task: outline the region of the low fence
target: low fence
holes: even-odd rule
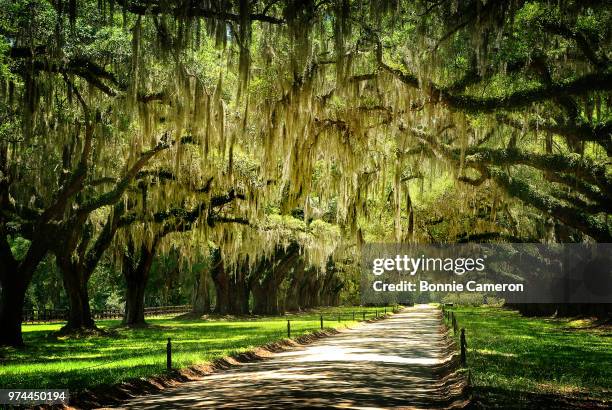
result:
[[[349,322],[351,321],[356,322],[382,318],[383,318],[389,313],[396,313],[402,309],[402,306],[398,305],[387,307],[382,307],[373,311],[371,310],[355,310],[351,312],[332,312],[319,314],[319,320],[316,326],[312,326],[312,331],[326,329],[326,324],[333,323],[341,323],[345,321]],[[168,336],[166,344],[166,369],[170,371],[173,369],[172,361],[173,350],[172,339]],[[292,338],[292,322],[303,322],[298,318],[294,319],[286,319],[286,334],[287,338]],[[305,331],[302,327],[301,331]]]
[[[67,320],[70,311],[66,309],[24,309],[22,319],[24,324],[63,322]],[[179,305],[176,306],[145,307],[144,311],[145,317],[163,316],[163,315],[187,313],[192,309],[192,305]],[[92,317],[95,319],[118,319],[123,317],[124,311],[121,309],[105,309],[101,310],[92,310]]]
[[[455,336],[460,332],[459,341],[460,348],[461,362],[462,366],[467,366],[467,344],[465,328],[460,328],[454,311],[447,309],[447,306],[453,306],[451,305],[443,305],[442,308],[443,317],[446,325],[451,329],[452,329]]]
[[[295,329],[296,323],[303,324],[304,320],[299,315],[293,316],[284,316],[287,318],[286,323],[280,319],[278,322],[278,329],[273,330],[273,336],[270,341],[281,339],[285,337],[291,338],[297,334],[304,334],[304,331],[308,332],[333,327],[331,324],[346,322],[357,322],[382,318],[391,312],[395,313],[402,309],[402,306],[396,305],[397,306],[382,307],[372,310],[359,310],[357,307],[354,311],[344,312],[332,312],[316,313],[312,315],[310,320],[308,320],[311,324],[307,329],[298,325],[298,329]],[[181,352],[180,344],[182,340],[168,338],[160,341],[160,348],[165,350],[165,363],[160,363],[160,366],[164,366],[167,370],[173,370],[173,355]],[[121,361],[126,360],[126,356],[121,356],[105,362],[82,368],[81,370],[85,370],[97,368]],[[177,311],[185,306],[174,306],[170,307],[148,308],[154,314],[166,308],[165,312],[172,310]]]

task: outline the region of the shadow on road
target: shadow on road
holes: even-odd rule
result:
[[[295,350],[276,354],[268,360],[242,364],[236,368],[208,376],[156,394],[134,398],[119,408],[141,409],[246,408],[310,408],[314,407],[359,408],[438,408],[463,407],[466,403],[463,393],[466,385],[463,375],[458,370],[458,361],[452,341],[445,332],[439,311],[429,306],[421,306],[409,309],[386,320],[365,325]]]

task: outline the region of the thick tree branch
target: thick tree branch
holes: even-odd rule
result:
[[[571,29],[560,22],[547,21],[542,23],[542,27],[547,31],[551,33],[556,34],[568,39],[574,40],[579,48],[587,59],[596,67],[602,70],[606,68],[609,62],[604,54],[601,59],[596,53],[584,34],[576,29]]]
[[[534,103],[550,100],[561,96],[578,95],[585,95],[595,91],[607,91],[612,90],[612,72],[603,73],[599,72],[587,74],[573,80],[539,86],[531,89],[519,91],[500,97],[477,97],[449,92],[432,82],[420,82],[416,76],[410,73],[406,73],[399,69],[390,67],[383,60],[381,40],[377,40],[376,57],[378,64],[381,69],[390,73],[406,85],[426,92],[429,96],[431,103],[439,103],[453,109],[468,113],[487,113],[499,110],[513,110],[529,106]]]
[[[94,210],[104,206],[113,204],[118,201],[129,185],[151,158],[173,146],[175,142],[169,142],[163,139],[158,145],[151,149],[142,153],[136,161],[117,182],[113,189],[87,201],[79,207],[77,214],[88,214]],[[189,143],[192,141],[191,137],[185,137],[180,143]]]
[[[564,205],[561,201],[551,196],[543,195],[539,190],[534,188],[527,183],[517,178],[512,178],[506,173],[494,167],[490,171],[492,178],[497,184],[511,195],[541,211],[556,218],[566,225],[574,227],[587,234],[599,242],[603,242],[607,243],[612,241],[612,236],[606,224],[599,221],[596,217],[589,215],[583,211],[571,206]]]
[[[541,122],[531,121],[526,124],[520,121],[513,119],[506,115],[499,113],[496,117],[498,121],[519,130],[523,130],[525,126],[532,131],[538,130],[545,131],[571,139],[588,142],[594,142],[604,148],[609,156],[612,156],[612,121],[597,124],[593,126],[585,122],[555,124],[550,122]]]
[[[511,150],[485,150],[481,153],[485,153],[478,162],[475,157],[469,158],[466,152],[465,164],[487,175],[510,195],[535,208],[557,219],[566,225],[573,227],[601,242],[608,242],[612,241],[612,236],[605,222],[601,222],[598,218],[588,213],[589,209],[581,209],[565,204],[560,200],[551,195],[546,194],[518,178],[513,178],[496,166],[503,165],[510,165],[518,163],[524,163],[528,165],[525,154]],[[598,171],[593,174],[593,168],[582,163],[579,157],[560,158],[560,163],[555,163],[556,156],[552,155],[530,154],[536,156],[538,166],[546,170],[548,167],[543,165],[550,165],[558,170],[579,169],[594,179],[594,174],[601,177]],[[430,146],[443,157],[455,164],[460,164],[460,151],[447,146],[436,141],[434,137],[417,130],[413,130],[413,134],[422,141]]]
[[[527,153],[515,148],[501,149],[495,149],[480,147],[478,148],[469,148],[465,150],[465,164],[478,165],[480,164],[500,166],[505,165],[523,165],[535,168],[543,171],[572,174],[599,187],[610,197],[612,197],[612,182],[607,174],[605,164],[597,164],[577,154],[547,154]],[[452,149],[452,155],[457,158],[460,154],[460,149]]]

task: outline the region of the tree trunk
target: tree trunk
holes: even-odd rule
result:
[[[123,320],[124,325],[132,326],[143,325],[145,324],[144,308],[144,298],[146,285],[146,281],[142,280],[139,280],[134,276],[127,281],[125,310]]]
[[[213,251],[212,258],[211,276],[215,287],[216,300],[214,312],[218,314],[228,314],[243,315],[249,313],[249,284],[243,269],[239,268],[234,276],[225,269],[220,250],[217,249]]]
[[[47,253],[49,248],[49,242],[47,238],[53,237],[54,230],[40,231],[44,234],[33,239],[25,257],[19,262],[15,259],[9,245],[4,227],[0,222],[0,346],[23,346],[23,341],[21,329],[23,309],[25,301],[25,295],[37,266]]]
[[[27,284],[19,272],[15,272],[10,277],[3,280],[0,289],[0,346],[12,346],[17,347],[24,346],[21,329],[23,309]]]
[[[244,279],[239,277],[232,278],[228,272],[224,270],[222,272],[218,272],[213,278],[215,286],[217,300],[215,308],[215,312],[221,314],[231,314],[240,315],[249,313],[249,290]]]
[[[225,269],[220,250],[215,248],[212,253],[211,275],[215,288],[215,292],[216,298],[214,312],[218,314],[227,314],[230,308],[230,304],[229,289],[230,285],[229,280],[229,276]]]
[[[276,315],[281,313],[279,302],[279,290],[282,283],[293,268],[297,268],[296,263],[299,257],[299,247],[296,243],[292,243],[287,249],[279,249],[276,253],[272,265],[266,262],[262,263],[256,274],[251,281],[251,288],[253,292],[254,303],[253,314],[259,314]]]
[[[332,260],[330,260],[327,265],[326,272],[322,277],[321,286],[319,292],[321,304],[327,306],[335,306],[339,304],[339,294],[343,284],[337,274],[337,270]]]
[[[293,273],[287,291],[285,298],[285,310],[290,311],[297,311],[301,309],[299,294],[300,287],[304,281],[304,277],[309,273],[306,269],[304,260],[301,260],[293,271]]]
[[[254,299],[253,313],[260,315],[277,315],[281,313],[278,302],[278,286],[276,286],[275,281],[269,277],[273,274],[268,273],[268,277],[266,277],[262,283],[257,282],[252,284],[253,299]]]
[[[209,283],[209,271],[206,269],[202,269],[196,274],[196,278],[194,290],[193,305],[193,313],[200,316],[206,314],[210,312],[211,306]]]
[[[280,313],[278,302],[278,287],[276,284],[275,275],[273,271],[266,271],[262,274],[265,275],[262,279],[260,272],[257,278],[251,281],[251,288],[253,295],[253,313],[260,315],[275,315]]]
[[[249,286],[243,271],[241,269],[233,278],[229,277],[229,299],[230,305],[228,311],[228,313],[239,315],[249,314]]]
[[[302,299],[302,306],[305,308],[309,308],[316,307],[321,305],[320,300],[321,274],[315,271],[310,275],[308,275],[306,280],[300,292]]]
[[[58,257],[57,262],[62,274],[64,287],[69,300],[69,314],[68,321],[61,331],[70,331],[82,329],[95,329],[96,327],[90,310],[87,284],[89,275],[85,275],[79,265],[68,260],[69,257]]]
[[[124,257],[124,262],[122,271],[126,282],[126,301],[123,324],[129,326],[138,326],[145,325],[144,307],[145,291],[149,275],[155,255],[159,237],[155,237],[150,248],[145,244],[142,244],[138,261],[136,262],[136,256],[133,251],[133,245],[130,246],[128,252]]]

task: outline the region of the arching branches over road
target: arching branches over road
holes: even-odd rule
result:
[[[610,240],[612,121],[612,75],[610,47],[612,16],[606,2],[451,1],[306,0],[112,1],[56,2],[32,0],[12,2],[0,20],[0,323],[0,344],[21,345],[20,318],[27,288],[40,262],[53,253],[71,298],[70,328],[92,327],[86,283],[103,257],[118,266],[122,260],[130,288],[126,323],[141,323],[143,284],[156,252],[167,252],[170,241],[186,254],[211,242],[221,249],[213,274],[220,290],[230,279],[242,284],[232,291],[257,293],[257,311],[281,309],[264,298],[286,284],[291,292],[307,292],[300,305],[334,300],[335,289],[317,297],[316,290],[338,288],[337,262],[365,242],[374,240],[429,241],[458,239],[466,227],[428,224],[429,219],[459,220],[458,212],[443,207],[448,198],[470,204],[456,207],[478,216],[480,234],[495,232],[499,212],[511,226],[518,213],[523,227],[548,219],[571,228],[577,240]],[[542,238],[541,231],[504,230],[505,237]],[[23,255],[15,252],[15,240],[27,242]],[[292,242],[299,244],[298,256],[287,250]],[[469,195],[452,194],[469,187]],[[254,268],[265,260],[269,266]]]
[[[529,205],[592,237],[598,241],[606,242],[612,239],[609,227],[597,215],[610,213],[610,177],[606,173],[606,165],[593,163],[575,154],[570,155],[526,153],[515,148],[503,149],[491,149],[479,147],[470,147],[463,151],[438,141],[436,137],[417,130],[412,130],[413,134],[436,153],[452,163],[457,167],[463,166],[475,170],[478,176],[476,179],[463,175],[459,176],[460,181],[478,186],[490,178],[509,195],[516,198]],[[511,165],[521,165],[544,172],[545,177],[552,182],[564,186],[566,195],[560,198],[555,188],[550,191],[536,188],[510,170]],[[572,185],[577,179],[582,181],[579,192],[575,194],[571,192],[577,187]]]

